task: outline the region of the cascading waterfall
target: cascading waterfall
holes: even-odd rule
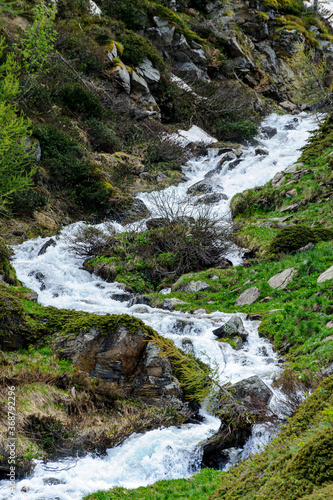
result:
[[[107,283],[81,269],[82,260],[71,253],[65,239],[77,230],[79,223],[64,228],[56,238],[56,246],[50,246],[43,255],[38,255],[40,249],[47,239],[39,238],[25,242],[16,248],[14,265],[19,279],[27,286],[37,291],[40,304],[98,313],[129,314],[140,319],[164,336],[173,340],[177,346],[184,348],[184,343],[190,345],[195,355],[207,363],[218,366],[220,383],[235,382],[257,374],[270,388],[274,378],[280,370],[277,357],[268,341],[259,337],[257,328],[259,323],[245,320],[245,314],[239,314],[249,335],[243,349],[237,351],[227,344],[218,343],[212,330],[225,322],[233,315],[220,312],[209,314],[196,314],[171,312],[142,305],[130,306],[122,284]],[[154,483],[158,480],[186,477],[199,469],[202,454],[197,444],[218,431],[220,421],[201,409],[204,418],[202,424],[185,424],[178,428],[158,429],[142,434],[133,434],[121,445],[108,451],[105,458],[89,456],[79,459],[71,458],[45,465],[39,462],[32,477],[18,482],[16,498],[31,500],[53,499],[66,500],[79,500],[84,495],[100,489],[108,489],[114,486],[136,487]],[[273,114],[263,121],[262,126],[277,127],[277,133],[272,137],[259,136],[260,145],[267,149],[268,154],[256,154],[254,145],[244,146],[238,164],[224,163],[221,170],[209,175],[215,186],[214,192],[227,195],[214,206],[217,214],[228,216],[230,198],[237,193],[265,183],[275,175],[296,161],[299,155],[299,149],[306,143],[310,131],[318,126],[314,118],[305,114],[280,116]],[[218,165],[221,156],[217,149],[211,148],[206,157],[190,160],[183,170],[189,180],[179,185],[168,188],[166,192],[176,200],[183,200],[189,187],[201,180]],[[267,442],[268,431],[258,425],[243,450],[235,450],[234,457],[246,457]],[[0,485],[0,500],[10,498],[8,482],[2,481]],[[155,216],[151,195],[143,193],[139,196]],[[234,264],[239,264],[241,260],[239,252],[231,255]],[[271,405],[276,406],[280,396],[273,388],[274,396]],[[122,293],[124,301],[115,300]],[[115,224],[117,230],[122,230],[122,226]],[[21,492],[23,486],[27,491]]]

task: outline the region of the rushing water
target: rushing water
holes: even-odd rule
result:
[[[235,382],[257,374],[269,387],[279,370],[277,357],[268,341],[260,338],[257,330],[258,322],[247,321],[244,314],[239,314],[249,335],[243,349],[236,351],[229,345],[217,342],[212,330],[227,321],[232,315],[219,312],[208,314],[193,314],[167,311],[140,305],[129,306],[128,301],[120,302],[113,298],[125,289],[121,284],[107,283],[81,269],[82,261],[67,248],[67,238],[77,230],[79,223],[64,228],[56,238],[56,246],[48,248],[44,255],[37,254],[47,239],[39,238],[25,242],[16,248],[14,265],[19,279],[38,293],[40,304],[98,313],[129,314],[142,320],[161,334],[173,340],[179,348],[189,344],[196,356],[213,366],[217,366],[221,383]],[[200,468],[201,452],[197,445],[204,439],[214,434],[219,428],[219,420],[202,410],[204,419],[201,424],[186,424],[178,428],[158,429],[142,434],[133,434],[120,446],[109,450],[106,457],[101,458],[90,456],[80,459],[69,458],[60,462],[46,464],[38,463],[32,477],[18,482],[16,498],[31,500],[79,500],[84,495],[99,489],[108,489],[114,486],[135,487],[150,484],[158,480],[187,477]],[[229,202],[233,195],[246,189],[264,184],[278,172],[295,162],[299,155],[299,149],[305,144],[311,130],[316,128],[317,124],[313,118],[302,114],[296,117],[271,115],[261,125],[275,127],[279,130],[271,139],[260,136],[257,140],[268,150],[268,155],[255,155],[255,146],[243,146],[241,160],[237,166],[230,168],[230,163],[225,163],[222,170],[211,178],[215,185],[215,192],[225,194],[228,198],[213,206],[217,213],[229,218]],[[203,179],[205,175],[216,167],[221,157],[216,149],[211,148],[205,157],[193,159],[183,169],[189,181],[165,190],[169,200],[183,200],[190,186]],[[233,450],[231,454],[235,458],[248,456],[266,443],[271,431],[258,425],[243,450]],[[160,214],[154,205],[152,195],[140,194],[141,198],[155,216]],[[1,481],[0,486],[0,500],[11,499],[7,482]],[[271,406],[277,406],[281,396],[274,391]],[[235,251],[232,257],[235,264],[240,262],[240,258]]]

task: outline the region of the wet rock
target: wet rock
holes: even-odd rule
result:
[[[151,300],[148,296],[144,295],[137,295],[133,296],[132,294],[130,301],[128,305],[128,307],[130,307],[137,304],[151,306]]]
[[[294,118],[294,119],[286,124],[284,128],[287,130],[295,130],[297,127],[299,123],[299,122],[298,118]]]
[[[266,126],[261,128],[261,132],[268,138],[272,138],[273,136],[277,134],[277,128],[269,126]]]
[[[246,318],[247,319],[253,321],[261,321],[263,316],[263,314],[259,313],[249,313]]]
[[[267,406],[273,394],[272,390],[257,376],[253,376],[243,380],[231,386],[230,390],[232,391],[236,398],[239,398],[248,403],[252,406],[262,405]]]
[[[46,253],[47,249],[51,246],[56,246],[56,243],[54,239],[52,238],[45,242],[41,248],[38,253],[38,256],[43,255]]]
[[[136,381],[134,392],[135,397],[141,398],[149,404],[161,404],[165,397],[169,403],[171,398],[177,401],[177,406],[179,406],[184,398],[184,395],[178,380],[173,377],[171,363],[168,358],[162,356],[157,346],[150,342],[149,342],[146,349],[143,360],[142,369],[139,376]]]
[[[233,317],[229,319],[226,323],[212,332],[215,335],[219,338],[228,338],[233,339],[239,336],[243,341],[247,341],[248,333],[245,329],[243,324],[242,319],[237,316],[233,316]]]
[[[228,196],[223,193],[212,193],[198,199],[195,204],[195,205],[204,204],[214,204],[218,203],[223,200],[227,200],[228,198]]]
[[[318,283],[322,283],[327,280],[332,280],[333,278],[333,266],[332,266],[329,268],[318,277],[317,282]]]
[[[183,301],[176,298],[170,298],[168,299],[164,299],[163,304],[163,309],[165,309],[171,311],[173,310],[175,306],[179,305],[183,305],[187,303]]]
[[[108,295],[111,299],[117,301],[121,302],[121,303],[130,301],[131,298],[131,294],[130,293],[122,292],[116,292]]]
[[[256,287],[251,287],[243,292],[235,302],[235,306],[251,305],[253,303],[258,299],[260,295],[260,290]]]
[[[180,291],[186,293],[193,293],[202,291],[210,288],[210,285],[203,281],[191,281],[189,282],[184,284],[177,287],[177,291]]]
[[[207,179],[200,181],[191,186],[187,191],[187,194],[206,193],[212,193],[212,192],[216,186],[211,180]]]
[[[315,245],[311,242],[297,250],[297,252],[302,253],[300,252],[305,252],[311,250],[313,250],[315,247]]]
[[[261,147],[257,147],[255,150],[255,154],[258,155],[268,155],[269,153],[269,151],[265,148]]]
[[[285,289],[288,284],[289,283],[293,280],[293,276],[296,274],[296,270],[293,268],[288,268],[272,277],[268,280],[268,283],[272,288],[277,289]]]
[[[49,478],[43,478],[43,483],[46,485],[53,485],[66,484],[65,481],[63,481],[57,478],[51,477]]]
[[[194,347],[191,339],[189,338],[183,338],[181,344],[182,348],[185,352],[190,354],[194,354]]]
[[[244,160],[240,158],[237,158],[237,159],[230,162],[228,166],[228,170],[233,170],[237,166]]]

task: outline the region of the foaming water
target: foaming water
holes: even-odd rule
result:
[[[269,342],[258,335],[258,322],[247,321],[244,314],[239,314],[248,333],[248,337],[243,349],[237,351],[227,344],[217,342],[213,330],[227,321],[232,315],[221,312],[193,315],[188,313],[172,312],[140,305],[130,306],[123,284],[108,283],[82,269],[82,260],[74,255],[67,246],[68,237],[74,234],[81,223],[77,223],[63,229],[55,238],[56,245],[49,247],[43,255],[39,255],[39,251],[48,238],[39,238],[25,242],[16,248],[14,265],[19,279],[27,286],[37,291],[40,304],[97,313],[130,314],[142,320],[162,335],[173,340],[178,347],[189,350],[216,369],[221,383],[234,383],[257,374],[269,387],[279,370],[278,359]],[[178,428],[158,429],[142,434],[133,434],[119,446],[109,450],[106,457],[100,458],[89,455],[80,459],[69,459],[45,465],[39,462],[32,477],[18,482],[15,498],[31,500],[79,500],[86,494],[100,489],[104,490],[115,486],[136,487],[154,483],[158,480],[186,477],[199,469],[201,457],[199,443],[216,432],[220,424],[219,420],[203,411],[204,421],[200,424],[185,424]],[[224,193],[228,198],[215,203],[213,210],[229,219],[229,201],[234,194],[265,183],[279,171],[283,170],[297,160],[300,148],[305,144],[311,130],[318,126],[313,117],[301,114],[296,117],[272,115],[262,122],[262,126],[277,127],[277,133],[270,139],[259,136],[260,146],[267,149],[268,155],[256,155],[254,146],[245,146],[236,166],[227,161],[220,171],[209,176],[214,184],[214,193]],[[183,169],[189,181],[165,190],[166,195],[177,202],[185,199],[188,188],[216,168],[222,157],[218,150],[211,148],[205,157],[192,159]],[[230,452],[234,459],[247,456],[267,443],[272,433],[272,429],[255,426],[254,432],[243,450],[235,450]],[[160,215],[151,195],[143,193],[138,196],[144,201],[155,217]],[[2,481],[0,485],[0,500],[10,499],[8,482]],[[272,408],[277,406],[282,397],[273,388]],[[236,265],[242,259],[235,251],[232,258]],[[122,231],[122,226],[115,224],[116,230]],[[193,212],[197,198],[193,196]],[[27,492],[21,492],[22,487],[26,487]],[[116,300],[121,294],[123,301]]]

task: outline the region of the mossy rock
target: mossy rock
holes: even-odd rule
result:
[[[303,446],[300,449],[293,458],[286,470],[286,474],[291,475],[299,480],[305,479],[318,486],[328,482],[333,481],[333,453],[332,449],[333,437],[333,428],[328,428],[321,431]]]
[[[295,251],[311,242],[315,243],[319,241],[327,241],[333,239],[333,231],[331,230],[322,228],[316,229],[301,225],[294,225],[296,226],[291,226],[281,229],[272,241],[268,249],[269,253],[278,253]]]

